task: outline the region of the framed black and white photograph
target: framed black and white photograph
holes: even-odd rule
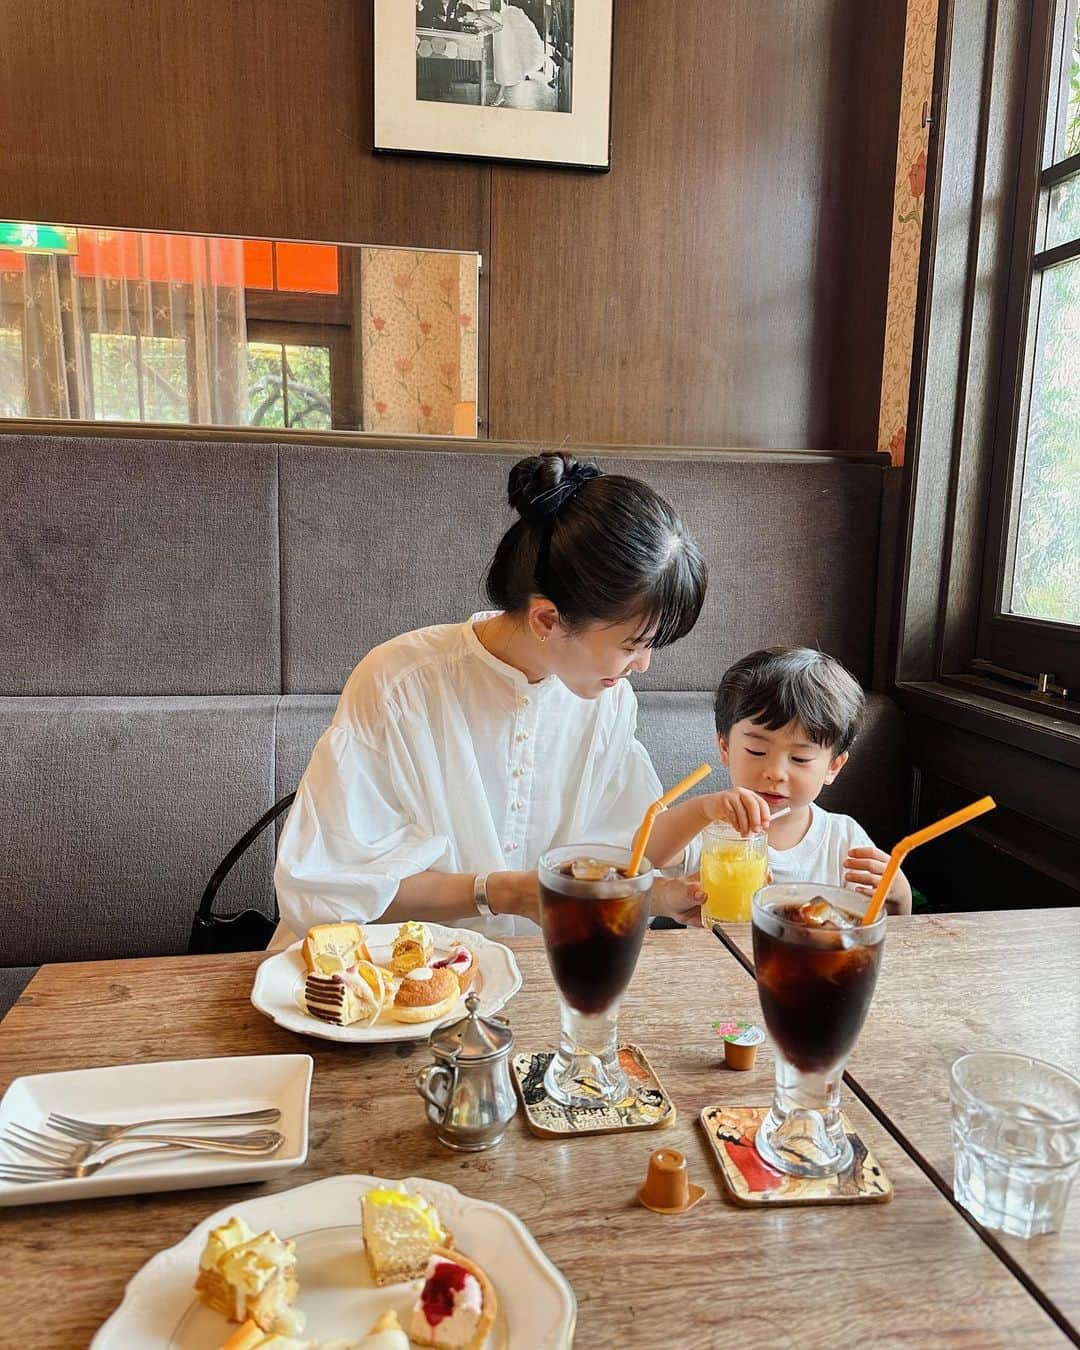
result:
[[[613,0],[399,0],[375,0],[374,52],[375,150],[550,164],[604,170],[610,168],[610,131]]]

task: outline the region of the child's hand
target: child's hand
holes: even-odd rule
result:
[[[869,846],[862,846],[851,849],[843,863],[843,885],[861,894],[872,895],[885,870],[889,857],[887,853],[875,847]]]
[[[743,835],[766,830],[770,821],[770,810],[766,800],[747,788],[733,788],[720,792],[706,795],[701,801],[710,821],[720,820],[730,825]]]

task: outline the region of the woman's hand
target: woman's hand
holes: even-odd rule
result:
[[[700,920],[700,910],[706,898],[697,875],[683,878],[654,877],[651,893],[651,907],[653,916],[669,916],[682,924],[697,924]]]
[[[487,874],[487,893],[488,903],[494,915],[509,914],[525,917],[539,924],[538,876],[536,872],[522,872],[500,871]]]

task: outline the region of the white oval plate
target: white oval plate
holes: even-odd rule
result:
[[[303,991],[306,974],[301,941],[263,961],[257,971],[250,999],[255,1007],[279,1025],[294,1032],[340,1042],[359,1043],[397,1042],[426,1039],[435,1026],[466,1014],[463,997],[450,1013],[430,1022],[413,1024],[394,1021],[385,1011],[373,1026],[337,1026],[310,1016],[303,1003]],[[503,1007],[522,985],[522,977],[514,955],[507,947],[471,930],[428,924],[438,955],[446,955],[457,942],[474,952],[478,968],[473,988],[480,998],[480,1012],[487,1016]],[[392,945],[400,927],[396,924],[364,925],[364,934],[375,963],[389,966]]]
[[[207,1218],[177,1244],[151,1258],[128,1283],[121,1304],[94,1337],[90,1350],[217,1350],[236,1327],[192,1296],[192,1286],[208,1231],[238,1214],[257,1232],[271,1227],[281,1236],[297,1240],[298,1305],[308,1316],[303,1336],[318,1339],[341,1337],[359,1339],[385,1310],[395,1308],[404,1323],[421,1284],[417,1281],[380,1288],[373,1284],[363,1252],[360,1197],[366,1189],[398,1183],[369,1176],[350,1175],[324,1179],[302,1187],[231,1205]],[[463,1195],[449,1184],[409,1177],[403,1184],[434,1202],[441,1219],[454,1234],[455,1245],[486,1272],[496,1291],[500,1310],[484,1350],[566,1350],[572,1343],[577,1308],[570,1284],[546,1256],[522,1221],[502,1207]]]

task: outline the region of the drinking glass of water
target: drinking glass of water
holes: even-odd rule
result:
[[[1060,1068],[1018,1053],[982,1052],[964,1055],[952,1064],[950,1083],[955,1164],[954,1191],[957,1201],[981,1224],[1023,1238],[1060,1229],[1072,1183],[1080,1167],[1080,1080]]]

